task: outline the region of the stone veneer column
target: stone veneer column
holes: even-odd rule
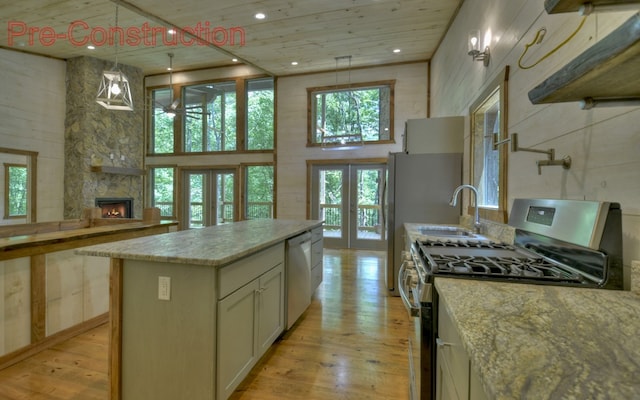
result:
[[[130,197],[134,199],[134,217],[141,218],[143,206],[143,176],[106,173],[91,171],[91,165],[99,165],[142,169],[144,153],[144,115],[143,74],[140,69],[118,64],[118,68],[125,74],[130,83],[134,107],[134,111],[107,110],[95,101],[103,71],[113,69],[114,62],[88,57],[78,57],[67,60],[66,87],[65,147],[64,198],[64,219],[80,218],[85,208],[94,207],[95,197]]]

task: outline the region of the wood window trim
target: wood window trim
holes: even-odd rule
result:
[[[372,87],[389,86],[389,138],[373,141],[365,141],[365,145],[376,144],[391,144],[395,143],[394,126],[394,117],[395,87],[396,79],[387,80],[364,82],[312,87],[307,87],[307,147],[321,147],[322,143],[315,143],[313,140],[314,130],[312,121],[313,117],[313,105],[312,94],[316,92],[331,92],[349,88],[356,89]]]
[[[475,124],[474,113],[487,98],[499,87],[500,95],[500,136],[499,141],[505,140],[509,137],[508,132],[508,94],[509,66],[507,65],[487,86],[474,102],[469,109],[470,121],[470,157],[469,180],[473,185],[475,181],[474,170]],[[507,212],[508,184],[508,145],[504,144],[498,147],[500,160],[499,169],[499,183],[498,208],[479,207],[479,213],[480,218],[491,221],[501,223],[506,223],[508,219]],[[471,216],[475,211],[475,205],[468,207],[468,212]]]

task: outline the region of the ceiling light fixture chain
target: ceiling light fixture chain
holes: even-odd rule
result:
[[[95,101],[106,109],[115,110],[120,110],[133,111],[133,104],[130,86],[127,78],[118,68],[118,38],[115,41],[115,64],[112,70],[107,71],[103,71],[99,88],[98,93]],[[119,29],[119,1],[117,1],[115,11],[115,32],[117,33]]]
[[[335,69],[336,74],[335,81],[335,91],[333,95],[336,97],[336,107],[341,110],[343,106],[340,93],[345,89],[340,90],[338,77],[339,73],[339,62],[342,60],[348,60],[347,76],[348,80],[347,85],[347,103],[346,110],[341,111],[344,121],[339,122],[343,129],[339,129],[336,125],[337,132],[328,132],[325,126],[320,128],[321,134],[321,142],[323,150],[334,149],[338,149],[342,150],[349,149],[355,149],[363,146],[364,144],[360,119],[360,112],[357,98],[352,94],[351,75],[351,67],[352,55],[335,57],[336,66]],[[355,121],[351,121],[353,108],[355,108]],[[354,123],[358,128],[354,129]]]

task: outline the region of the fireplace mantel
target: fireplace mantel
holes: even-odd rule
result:
[[[113,174],[130,175],[145,175],[145,170],[143,169],[123,167],[108,166],[92,165],[91,170],[92,172]]]

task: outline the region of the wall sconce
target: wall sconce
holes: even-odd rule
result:
[[[469,32],[468,43],[468,54],[471,55],[474,61],[483,61],[483,64],[485,67],[489,65],[490,55],[490,50],[488,45],[485,45],[483,51],[479,51],[482,49],[482,40],[479,30]]]

